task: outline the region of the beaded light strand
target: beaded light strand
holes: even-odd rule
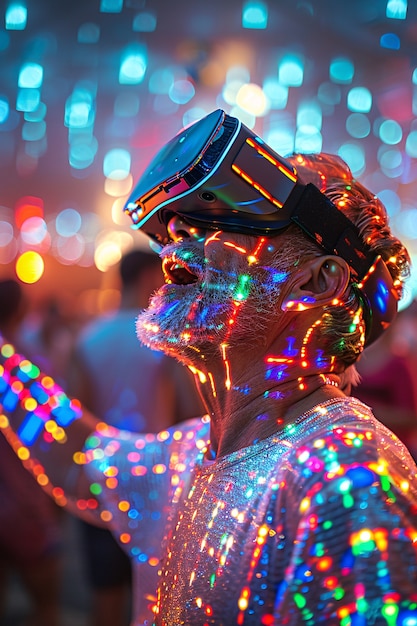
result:
[[[37,366],[21,355],[15,352],[14,347],[4,342],[0,349],[0,354],[4,361],[0,366],[0,402],[5,413],[11,413],[20,407],[25,412],[25,416],[18,430],[19,437],[24,445],[30,446],[34,444],[42,432],[46,441],[64,441],[66,437],[64,428],[81,416],[81,409],[78,401],[69,399],[52,377],[44,375]]]

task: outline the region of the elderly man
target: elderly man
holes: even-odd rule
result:
[[[376,198],[352,178],[346,164],[328,155],[296,155],[284,160],[235,118],[216,110],[169,141],[145,172],[126,207],[135,225],[147,233],[160,253],[166,281],[136,320],[139,340],[180,360],[193,371],[209,415],[152,436],[127,433],[96,422],[7,344],[3,345],[2,428],[19,455],[58,502],[109,526],[134,561],[136,595],[135,624],[178,625],[305,625],[414,624],[417,620],[417,469],[403,444],[372,415],[371,409],[346,394],[355,375],[354,365],[366,344],[373,342],[394,319],[409,261],[405,248],[390,232],[384,208]],[[149,588],[158,571],[155,597]]]

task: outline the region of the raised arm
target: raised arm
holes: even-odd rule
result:
[[[58,504],[70,508],[75,514],[89,519],[97,517],[97,503],[91,492],[88,480],[83,470],[84,460],[83,447],[88,436],[97,429],[98,421],[93,416],[83,409],[78,401],[69,398],[62,389],[51,377],[41,372],[37,366],[15,351],[14,347],[0,336],[0,428],[9,443],[26,468],[33,473],[37,481]]]
[[[206,444],[209,427],[208,420],[195,418],[158,434],[130,433],[105,425],[84,409],[79,401],[70,398],[57,383],[26,358],[15,351],[14,347],[0,336],[0,429],[26,468],[31,471],[44,490],[61,506],[67,507],[74,514],[96,524],[104,525],[126,508],[119,503],[129,500],[133,492],[141,498],[141,508],[152,511],[154,506],[169,502],[176,483],[172,483],[172,474],[188,474],[187,466]],[[156,502],[154,496],[157,490],[159,495]],[[110,516],[109,509],[115,509]]]

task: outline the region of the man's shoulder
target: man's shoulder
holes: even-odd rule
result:
[[[366,452],[375,449],[375,454],[379,454],[382,448],[387,447],[397,440],[396,436],[379,422],[369,407],[354,397],[346,397],[332,400],[314,407],[308,418],[304,419],[300,416],[296,434],[294,438],[295,448],[301,448],[306,447],[316,454],[327,455],[333,458],[344,456],[345,451],[351,459],[362,456]]]
[[[322,484],[323,489],[336,485],[337,489],[343,489],[343,485],[352,483],[352,489],[363,486],[361,481],[376,481],[376,476],[389,475],[394,482],[398,479],[410,480],[417,477],[417,468],[404,444],[374,416],[368,407],[355,398],[347,398],[332,406],[333,410],[318,421],[317,426],[308,428],[297,439],[287,454],[287,460],[296,482],[308,484]]]

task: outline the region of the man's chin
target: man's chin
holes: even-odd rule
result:
[[[155,306],[151,306],[138,315],[136,322],[136,332],[138,340],[146,346],[151,349],[163,352],[187,365],[194,364],[200,360],[203,355],[207,356],[210,352],[218,350],[219,342],[221,343],[224,332],[224,324],[218,323],[212,325],[208,319],[206,324],[194,323],[187,317],[176,314],[168,317],[164,312],[159,314]]]
[[[189,357],[199,351],[198,345],[211,343],[207,332],[191,332],[185,331],[181,332],[178,327],[166,327],[162,330],[154,321],[150,321],[142,314],[138,316],[136,323],[136,332],[138,340],[147,347],[154,350],[160,351],[181,361],[185,360],[189,362]]]
[[[225,342],[229,344],[234,341],[245,340],[253,325],[252,315],[242,317],[242,307],[237,317],[237,303],[232,299],[230,282],[216,275],[216,281],[212,280],[204,286],[197,283],[190,285],[165,285],[151,297],[148,308],[139,313],[136,322],[136,331],[138,339],[149,348],[163,352],[189,364],[218,353],[221,345]],[[237,323],[230,324],[230,319]]]

